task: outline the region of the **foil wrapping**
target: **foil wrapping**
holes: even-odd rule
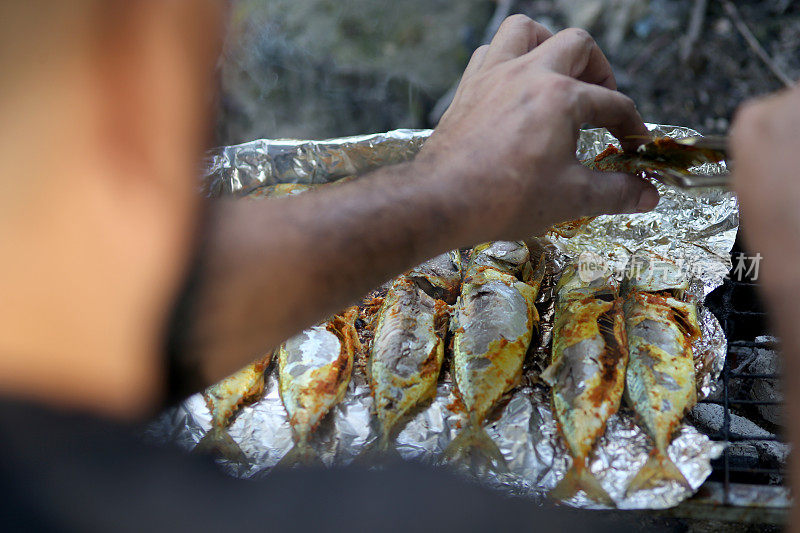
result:
[[[511,472],[500,474],[466,465],[456,465],[459,469],[504,492],[541,501],[566,473],[572,461],[552,415],[549,389],[537,379],[548,358],[553,315],[552,286],[564,266],[586,252],[596,254],[621,274],[630,254],[643,248],[686,265],[686,276],[691,282],[689,296],[698,300],[702,336],[694,345],[699,397],[712,393],[725,360],[727,342],[718,321],[701,303],[704,297],[722,282],[730,267],[729,256],[738,229],[738,205],[732,193],[721,190],[682,191],[658,184],[662,199],[653,213],[597,217],[572,239],[550,234],[550,243],[544,242],[548,266],[547,280],[537,302],[542,317],[541,334],[529,353],[521,385],[507,396],[487,422],[487,431],[505,456]],[[256,141],[211,152],[203,188],[210,196],[247,194],[263,186],[279,183],[323,183],[412,158],[431,131],[400,130],[387,133],[326,141]],[[620,509],[665,508],[677,505],[698,489],[711,472],[710,460],[722,454],[723,444],[711,440],[685,420],[669,447],[669,454],[691,485],[692,491],[668,481],[626,497],[625,488],[644,463],[653,445],[625,406],[612,419],[590,458],[590,468]],[[278,391],[277,368],[268,372],[264,398],[241,409],[228,431],[250,461],[246,465],[220,460],[221,466],[235,476],[246,478],[264,477],[292,446],[291,430]],[[345,398],[319,426],[315,444],[326,465],[347,465],[378,437],[371,412],[372,400],[364,373],[356,366]],[[466,421],[466,415],[458,410],[451,377],[444,372],[435,398],[406,425],[396,440],[402,458],[433,464]],[[172,441],[190,450],[210,427],[211,417],[201,394],[196,394],[154,420],[147,432],[150,439]],[[582,130],[577,155],[581,159],[594,156],[615,140],[604,130]],[[649,125],[656,134],[677,137],[696,134],[688,128]],[[565,504],[587,508],[601,507],[580,493]],[[724,167],[701,169],[710,172],[724,171]]]
[[[207,156],[202,187],[207,196],[215,197],[225,195],[243,196],[261,187],[283,183],[324,184],[352,175],[366,172],[376,168],[409,160],[419,151],[433,130],[412,130],[402,129],[388,132],[320,141],[306,140],[257,140],[246,143],[214,149]]]

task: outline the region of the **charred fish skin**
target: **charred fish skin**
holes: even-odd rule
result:
[[[318,459],[310,443],[310,437],[321,421],[343,398],[351,377],[354,359],[359,343],[353,323],[358,309],[352,308],[342,315],[336,315],[327,323],[307,329],[283,344],[279,350],[278,362],[279,370],[279,391],[291,425],[295,446],[280,462],[284,467],[299,461],[308,462]]]
[[[626,366],[628,358],[622,302],[617,296],[617,290],[609,273],[585,282],[580,278],[576,265],[571,265],[559,280],[553,334],[552,363],[540,377],[552,387],[552,398],[555,416],[573,459],[573,466],[550,495],[561,500],[569,499],[579,490],[583,490],[594,500],[613,507],[614,502],[588,469],[587,460],[598,438],[604,434],[608,419],[618,411],[623,396]]]
[[[195,450],[199,452],[216,452],[229,459],[242,462],[246,460],[240,449],[227,432],[226,428],[241,406],[262,397],[264,390],[264,380],[265,372],[271,360],[271,353],[263,358],[248,365],[237,372],[208,388],[204,393],[204,398],[212,417],[211,428],[196,446]]]
[[[543,265],[541,261],[536,272],[532,271],[527,246],[519,242],[494,242],[475,247],[472,252],[451,328],[454,332],[453,351],[453,371],[457,395],[463,403],[469,418],[468,424],[442,454],[445,460],[471,450],[480,451],[488,458],[493,468],[503,470],[507,468],[504,458],[483,427],[484,420],[503,395],[518,383],[526,353],[539,320],[535,302],[543,274]]]
[[[673,480],[684,486],[689,486],[684,476],[668,456],[668,446],[686,411],[692,408],[697,401],[692,343],[700,335],[696,306],[674,297],[683,293],[685,286],[676,272],[677,268],[666,262],[656,269],[657,263],[645,260],[643,268],[628,274],[625,285],[626,293],[624,308],[630,356],[626,380],[626,400],[636,413],[643,427],[654,443],[653,452],[646,463],[629,485],[628,494],[649,487],[659,480]],[[640,258],[635,255],[632,261]]]

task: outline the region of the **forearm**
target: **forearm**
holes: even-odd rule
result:
[[[437,254],[468,243],[464,235],[478,235],[460,215],[457,200],[443,198],[442,181],[432,166],[405,164],[378,171],[355,182],[319,190],[299,196],[268,201],[218,201],[212,208],[212,222],[199,279],[188,348],[198,359],[202,375],[209,380],[217,379],[271,349],[296,332],[355,302],[372,289],[408,268]]]
[[[452,105],[414,162],[379,171],[354,182],[268,202],[220,202],[214,206],[194,307],[183,350],[197,357],[202,376],[211,381],[272,349],[289,336],[339,310],[402,271],[447,250],[491,240],[511,240],[539,234],[556,222],[592,215],[649,210],[659,201],[652,185],[633,176],[590,172],[574,160],[579,126],[588,122],[609,128],[619,138],[641,138],[648,133],[631,100],[616,92],[611,66],[587,33],[570,29],[555,35],[522,15],[506,19],[489,47],[481,47],[471,58]]]

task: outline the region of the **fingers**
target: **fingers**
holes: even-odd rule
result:
[[[617,88],[611,65],[593,38],[584,30],[576,28],[569,28],[558,33],[531,52],[530,59],[550,70],[585,82],[602,86],[613,90]]]
[[[604,214],[637,213],[647,212],[655,208],[659,200],[659,195],[656,188],[648,181],[628,174],[592,171],[581,166],[576,166],[567,181],[566,189],[572,192],[567,196],[573,200],[566,206],[570,212],[565,215],[569,218],[573,219],[585,216],[596,216]]]
[[[543,26],[523,15],[514,15],[504,20],[491,42],[483,63],[487,67],[525,55],[553,35]]]
[[[624,149],[628,151],[633,151],[648,137],[649,133],[633,101],[622,93],[599,86],[581,82],[577,82],[574,98],[574,103],[571,107],[576,126],[587,123],[600,127],[605,127],[620,141]]]

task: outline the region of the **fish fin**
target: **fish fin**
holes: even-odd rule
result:
[[[353,463],[357,465],[370,466],[382,466],[396,463],[402,460],[402,456],[399,453],[393,441],[388,437],[381,436],[364,448],[354,460]]]
[[[249,462],[246,456],[239,446],[225,429],[214,425],[201,439],[193,449],[193,453],[207,454],[216,455],[235,462],[243,464]]]
[[[581,489],[593,500],[609,507],[616,507],[616,504],[598,480],[584,464],[583,465],[578,458],[565,476],[550,493],[550,497],[559,500],[564,501],[569,499],[575,495]]]
[[[691,490],[691,487],[685,477],[672,460],[665,453],[655,449],[648,458],[645,464],[639,471],[630,483],[626,491],[626,495],[655,486],[658,482],[665,481],[676,481],[682,486]]]
[[[499,473],[508,473],[509,469],[505,458],[496,444],[481,425],[471,424],[454,438],[440,456],[438,463],[447,464],[458,458],[476,460],[487,464],[492,471]]]
[[[274,468],[291,468],[297,466],[313,467],[324,466],[323,462],[313,447],[306,442],[297,442],[278,462]]]

